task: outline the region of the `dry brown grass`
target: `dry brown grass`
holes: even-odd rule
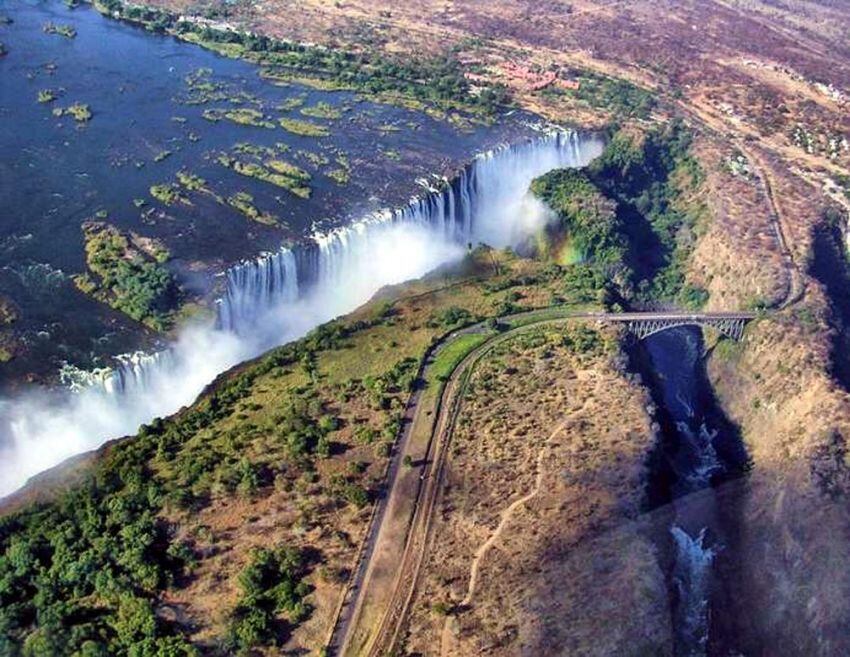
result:
[[[613,357],[579,358],[560,344],[560,329],[551,328],[508,342],[475,371],[454,434],[433,540],[413,604],[406,634],[406,651],[425,655],[520,654],[630,654],[651,645],[665,655],[669,639],[665,586],[650,545],[631,520],[637,517],[641,500],[644,459],[653,442],[643,389],[628,381]],[[447,618],[434,610],[434,604],[456,605],[466,598],[470,603]],[[470,574],[474,559],[478,564],[478,579],[470,592]]]
[[[448,329],[428,323],[435,314],[449,307],[464,308],[475,314],[489,315],[509,291],[483,295],[479,277],[492,276],[494,264],[498,263],[500,275],[534,274],[543,264],[493,252],[459,268],[449,269],[417,282],[385,289],[373,302],[354,312],[346,321],[371,320],[385,309],[384,300],[393,300],[393,322],[381,322],[356,332],[340,348],[320,351],[317,358],[318,378],[312,394],[321,400],[326,413],[339,419],[341,427],[330,436],[336,447],[331,458],[317,460],[315,476],[302,475],[297,467],[291,475],[249,497],[214,491],[210,504],[199,512],[171,513],[167,519],[182,536],[191,540],[201,556],[197,570],[187,584],[164,595],[162,611],[192,629],[192,639],[211,650],[224,632],[239,594],[238,575],[249,562],[252,549],[283,544],[311,550],[319,559],[307,580],[314,589],[308,599],[314,610],[309,619],[296,629],[285,645],[287,650],[318,650],[329,636],[346,580],[366,531],[371,506],[361,509],[339,502],[326,487],[333,474],[348,474],[353,463],[361,464],[363,481],[376,488],[384,475],[387,459],[376,451],[376,444],[359,444],[354,432],[359,427],[368,426],[380,433],[388,413],[375,407],[362,395],[339,397],[338,386],[347,382],[381,374],[405,357],[421,358],[430,342]],[[218,450],[217,436],[255,424],[262,427],[271,413],[286,406],[294,390],[308,382],[307,374],[297,367],[259,377],[237,412],[191,440],[209,450]],[[258,438],[243,452],[254,464],[267,463],[273,469],[288,461],[284,449],[271,430]],[[510,288],[522,297],[516,302],[523,307],[545,306],[550,293],[545,285]],[[404,395],[393,402],[393,408],[400,408]]]
[[[562,1],[504,0],[482,3],[471,0],[425,0],[415,3],[392,4],[376,0],[347,0],[332,3],[321,0],[268,0],[258,5],[240,5],[229,21],[271,35],[337,47],[380,52],[439,55],[453,48],[462,62],[491,81],[509,84],[521,106],[551,119],[598,127],[613,119],[610,113],[572,97],[524,90],[503,74],[506,62],[541,70],[565,67],[621,77],[654,91],[662,101],[654,118],[664,119],[683,110],[688,116],[711,127],[718,135],[751,139],[789,165],[809,170],[817,186],[838,174],[850,174],[850,146],[839,145],[842,137],[850,141],[850,53],[846,38],[850,24],[850,5],[834,2],[768,2],[764,0],[585,0]],[[157,4],[192,12],[207,4],[190,0],[153,0]],[[823,85],[829,84],[844,97],[836,100]]]
[[[765,191],[753,169],[755,162],[746,164],[751,170],[734,173],[729,167],[741,152],[734,147],[708,137],[700,137],[695,146],[695,156],[700,162],[706,177],[708,216],[688,267],[691,280],[710,292],[710,308],[716,310],[733,310],[745,308],[757,299],[772,304],[782,301],[790,283],[788,267],[780,248],[774,228],[770,221],[771,207]]]

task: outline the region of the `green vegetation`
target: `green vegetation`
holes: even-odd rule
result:
[[[233,108],[231,109],[207,109],[203,111],[202,115],[205,119],[215,122],[225,119],[241,125],[274,129],[276,124],[264,118],[263,112],[249,108]]]
[[[542,241],[544,250],[551,258],[558,249],[575,249],[580,253],[579,263],[567,266],[565,293],[609,302],[645,304],[658,300],[675,301],[686,308],[699,309],[709,297],[705,290],[685,282],[684,266],[693,246],[705,206],[693,199],[703,177],[695,160],[689,155],[690,135],[677,123],[644,135],[623,131],[614,134],[601,157],[584,170],[562,170],[551,172],[532,182],[532,191],[554,209],[560,220],[555,232]]]
[[[300,107],[304,104],[306,98],[305,94],[288,98],[274,108],[280,112],[286,112],[291,111]]]
[[[19,313],[14,303],[6,297],[0,296],[0,326],[9,326],[15,323],[19,317]]]
[[[693,247],[705,209],[703,203],[693,198],[704,178],[696,160],[690,154],[691,135],[680,123],[673,123],[649,132],[642,137],[622,132],[615,134],[602,156],[591,164],[590,170],[592,177],[603,193],[617,202],[617,212],[631,245],[631,264],[638,277],[637,297],[641,302],[656,299],[671,300],[694,307],[707,299],[706,291],[685,285],[684,266]]]
[[[562,96],[576,99],[589,107],[610,112],[618,121],[633,118],[648,119],[657,102],[651,92],[623,79],[610,77],[583,70],[575,74],[574,79],[578,84],[578,88],[574,89],[553,86],[547,87],[540,92],[543,96],[557,97]]]
[[[605,280],[605,285],[612,285],[622,294],[628,285],[631,274],[626,265],[628,245],[623,235],[615,209],[615,204],[603,196],[584,171],[572,169],[564,169],[551,172],[532,182],[532,192],[547,203],[557,214],[560,221],[554,232],[564,234],[581,254],[587,266],[579,269],[579,279],[593,286]],[[588,268],[597,274],[588,276]]]
[[[307,117],[331,120],[339,119],[342,115],[342,111],[339,109],[325,102],[318,102],[316,105],[302,108],[299,112]]]
[[[74,103],[73,105],[63,108],[59,107],[52,109],[52,114],[57,117],[69,115],[76,121],[80,123],[87,123],[93,116],[88,104]]]
[[[76,277],[75,282],[80,290],[156,330],[163,330],[168,325],[168,314],[176,300],[177,292],[175,283],[170,273],[162,265],[162,261],[168,257],[167,251],[159,250],[152,257],[130,243],[129,239],[113,226],[99,222],[88,222],[83,225],[87,266],[91,275],[85,274]]]
[[[713,349],[712,354],[723,361],[734,362],[740,359],[743,352],[744,347],[743,343],[727,338],[721,336],[718,340]]]
[[[303,599],[311,588],[302,580],[307,571],[305,556],[297,550],[283,546],[273,550],[259,548],[254,551],[250,563],[239,576],[241,595],[232,616],[228,637],[230,645],[239,654],[248,654],[253,647],[282,645],[286,632],[277,621],[278,614],[285,613],[291,624],[296,625],[308,617],[311,612]]]
[[[150,513],[155,507],[147,497],[155,488],[145,482],[144,465],[135,455],[125,453],[109,462],[115,468],[65,496],[59,503],[43,508],[35,507],[24,513],[0,521],[0,643],[0,653],[7,655],[108,655],[195,656],[198,652],[178,634],[175,627],[155,614],[153,592],[184,573],[186,562],[181,544],[169,540],[166,527]]]
[[[76,30],[73,26],[64,24],[55,24],[51,22],[46,22],[42,28],[44,33],[49,34],[53,34],[63,36],[67,38],[75,38],[77,34]]]
[[[178,102],[188,105],[202,105],[213,101],[217,102],[227,100],[227,95],[223,90],[221,84],[210,80],[212,73],[211,69],[202,67],[191,73],[185,76],[184,80],[189,91],[189,95]]]
[[[458,337],[450,342],[436,354],[431,369],[435,380],[441,382],[446,381],[466,355],[485,342],[491,336],[481,333],[469,333]]]
[[[330,160],[326,155],[305,150],[299,148],[297,155],[309,161],[313,165],[317,167],[323,166],[328,164]]]
[[[330,170],[326,174],[327,176],[340,186],[348,184],[350,181],[350,170],[343,168],[339,168]]]
[[[176,176],[179,183],[181,185],[186,189],[190,191],[208,191],[206,187],[206,181],[202,178],[184,170],[182,170],[177,172]]]
[[[289,132],[296,135],[312,137],[327,137],[330,133],[328,128],[324,126],[307,121],[288,118],[280,118],[279,121],[280,126]]]
[[[471,314],[467,309],[454,306],[450,306],[435,313],[429,320],[427,324],[429,327],[456,328],[460,326],[473,323],[479,319]]]
[[[277,173],[285,176],[302,183],[308,183],[311,178],[310,174],[301,168],[282,160],[272,159],[265,162],[266,166]]]
[[[276,157],[278,150],[285,150],[283,149],[278,149],[246,142],[239,142],[233,146],[232,151],[237,154],[251,155],[258,157]]]
[[[171,183],[164,183],[151,186],[149,191],[152,197],[166,205],[173,205],[179,202],[189,204],[188,199],[180,193],[180,189],[178,185]]]
[[[226,199],[227,204],[240,212],[250,219],[266,225],[277,225],[278,221],[276,217],[268,213],[261,212],[254,204],[254,197],[248,193],[243,191],[239,191]]]
[[[193,503],[192,489],[184,483],[227,463],[225,454],[205,440],[202,449],[181,451],[181,446],[205,428],[232,415],[239,401],[249,393],[253,381],[275,369],[297,363],[310,341],[273,351],[260,365],[228,381],[199,405],[167,423],[159,420],[141,429],[136,439],[111,448],[83,480],[51,504],[31,507],[0,521],[0,653],[8,655],[100,655],[169,657],[194,656],[199,653],[181,634],[181,627],[156,613],[158,593],[185,580],[197,558],[190,543],[175,538],[162,514],[167,505]],[[301,583],[307,566],[302,554],[288,548],[258,551],[240,578],[242,594],[232,615],[230,639],[239,647],[272,643],[280,627],[270,631],[269,618],[282,611],[294,626],[310,612],[302,600],[308,589]],[[244,463],[236,483],[263,480],[241,456],[235,463]],[[180,478],[158,472],[164,464],[179,455]],[[235,442],[229,449],[239,452]]]
[[[49,103],[54,101],[57,97],[54,91],[50,89],[43,89],[38,92],[37,99],[39,103]]]
[[[179,16],[159,8],[124,3],[120,0],[94,0],[95,7],[104,14],[139,24],[152,31],[169,33],[212,50],[226,57],[247,59],[263,67],[263,76],[277,84],[285,85],[291,81],[312,85],[318,88],[355,90],[378,101],[398,104],[414,109],[422,109],[444,119],[449,111],[465,111],[487,118],[508,101],[507,89],[499,85],[483,86],[478,82],[475,94],[453,52],[443,56],[412,58],[388,54],[378,50],[357,53],[334,48],[325,48],[286,41],[255,34],[216,29],[187,20],[180,20]]]
[[[603,108],[608,110],[618,118],[648,118],[655,105],[655,100],[651,92],[622,79],[608,77],[585,71],[579,76],[580,88],[574,92],[576,97],[582,100],[592,107]]]
[[[562,344],[576,354],[585,357],[596,358],[610,351],[611,345],[607,344],[600,333],[589,326],[580,323],[573,325],[566,325],[561,328]]]
[[[260,180],[283,188],[295,195],[304,198],[310,198],[311,190],[309,186],[310,174],[296,166],[281,160],[267,160],[264,167],[257,163],[240,161],[225,154],[218,156],[217,161],[224,166],[232,169],[242,175]]]

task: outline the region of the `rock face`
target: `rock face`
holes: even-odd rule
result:
[[[726,491],[726,506],[737,508],[738,541],[730,548],[738,554],[738,572],[725,573],[726,580],[735,584],[730,591],[730,618],[738,619],[733,631],[740,639],[740,648],[780,655],[845,655],[850,649],[850,607],[848,603],[850,551],[846,538],[850,525],[846,501],[847,462],[844,436],[848,430],[848,399],[846,393],[836,388],[823,372],[804,364],[815,356],[813,340],[790,327],[764,324],[755,328],[736,368],[714,359],[710,369],[722,400],[740,425],[754,462],[753,472],[743,484]]]
[[[406,651],[426,655],[672,655],[671,633],[665,581],[649,534],[649,519],[639,516],[647,456],[655,441],[643,388],[629,381],[615,352],[578,355],[559,334],[540,333],[509,343],[474,372],[457,422],[433,539],[407,627]]]
[[[727,629],[738,638],[736,649],[748,654],[793,655],[838,655],[850,652],[850,543],[846,540],[850,527],[847,500],[848,469],[845,440],[850,430],[850,396],[835,378],[835,327],[840,328],[839,300],[828,296],[826,287],[805,271],[799,273],[805,294],[788,309],[772,315],[768,321],[754,323],[740,349],[716,349],[709,362],[709,372],[723,406],[740,427],[754,466],[749,478],[724,491],[730,514],[736,514],[737,542],[729,547],[738,553],[738,566],[723,575],[731,585],[728,602]],[[812,230],[823,222],[824,208],[816,192],[800,180],[773,166],[767,168],[793,240],[792,249],[802,262],[813,262]]]

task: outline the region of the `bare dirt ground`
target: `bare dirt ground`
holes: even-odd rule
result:
[[[471,378],[456,422],[437,508],[432,540],[409,613],[404,649],[410,654],[434,655],[597,654],[669,654],[666,588],[652,548],[637,518],[641,502],[645,458],[654,441],[643,390],[626,379],[615,355],[580,356],[562,344],[564,328],[549,327],[506,342],[479,364]]]

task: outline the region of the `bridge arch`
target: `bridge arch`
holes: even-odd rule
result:
[[[738,341],[742,339],[746,320],[742,319],[715,321],[683,320],[652,320],[628,322],[628,330],[640,340],[668,329],[684,326],[692,326],[701,327],[710,326],[728,338]]]
[[[746,324],[756,317],[756,313],[698,313],[694,314],[682,313],[666,313],[644,312],[638,313],[609,314],[604,318],[610,321],[624,323],[628,331],[640,340],[665,330],[683,326],[710,327],[716,330],[728,338],[738,341],[742,339]]]

